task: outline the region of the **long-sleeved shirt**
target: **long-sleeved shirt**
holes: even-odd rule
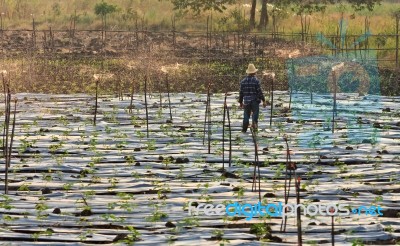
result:
[[[245,105],[249,104],[254,100],[260,100],[265,101],[265,98],[261,89],[259,80],[254,76],[248,76],[242,80],[240,84],[239,103],[243,103]]]

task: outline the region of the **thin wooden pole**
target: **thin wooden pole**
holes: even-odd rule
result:
[[[8,85],[7,86],[6,102],[5,117],[5,154],[6,166],[8,166],[7,159],[8,161],[8,151],[9,141],[8,143],[9,137],[9,129],[11,110],[11,101],[10,89]]]
[[[274,82],[275,78],[273,75],[271,86],[271,102],[270,117],[270,127],[272,127],[273,110],[274,100]]]
[[[7,156],[6,155],[5,152],[6,154],[5,136],[6,130],[7,112],[6,109],[7,111],[7,85],[5,79],[4,74],[2,74],[3,87],[4,93],[5,103],[4,101],[5,107],[5,119],[3,127],[3,140],[2,144],[3,152],[3,157]]]
[[[222,149],[223,161],[223,165],[222,169],[224,172],[225,160],[225,130],[226,114],[226,107],[227,97],[227,93],[225,93],[224,103],[223,108],[223,120],[222,137]]]
[[[285,174],[284,195],[285,205],[288,203],[290,191],[292,175],[294,171],[297,168],[295,164],[291,162],[290,150],[289,147],[288,140],[287,136],[284,136],[284,140],[286,144],[286,161]],[[286,215],[283,221],[282,219],[282,221],[280,231],[283,232],[281,231],[285,232],[286,230],[286,222],[287,224]],[[289,182],[286,181],[289,179]]]
[[[334,229],[335,231],[334,226],[334,216],[331,216],[331,234],[332,246],[336,245],[335,244],[335,242]]]
[[[205,143],[206,129],[207,123],[207,119],[209,107],[209,102],[210,98],[209,93],[209,86],[208,88],[207,94],[206,107],[205,113],[204,124],[203,139],[203,146]]]
[[[145,80],[145,85],[144,92],[145,102],[146,118],[146,126],[147,138],[149,138],[149,125],[148,110],[147,93],[147,84],[148,76],[146,73]]]
[[[159,107],[161,111],[162,109],[162,92],[161,83],[158,83],[159,95],[160,104]]]
[[[261,202],[261,183],[260,185],[261,179],[260,170],[258,152],[258,148],[257,137],[256,128],[255,130],[252,126],[250,129],[250,132],[251,130],[254,146],[255,156],[254,165],[253,180],[252,191],[256,191],[257,189],[257,175],[258,177],[258,186],[259,202]]]
[[[15,129],[16,117],[16,110],[17,100],[15,97],[14,104],[13,121],[12,128],[10,144],[10,146],[8,154],[8,167],[10,167],[11,159],[12,150],[14,138]]]
[[[312,105],[313,103],[313,85],[314,87],[313,79],[311,79],[310,84],[310,101]]]
[[[93,125],[96,126],[97,113],[98,103],[98,88],[99,82],[100,81],[96,80],[95,98],[95,107],[94,118]]]
[[[169,81],[168,74],[166,74],[166,78],[167,92],[168,100],[169,108],[170,120],[172,124],[172,111],[171,107],[170,92]]]
[[[133,102],[134,92],[135,91],[134,88],[134,81],[132,81],[131,90],[130,104],[129,109],[129,113],[132,113],[133,106]]]
[[[9,121],[11,113],[10,110],[10,100],[11,98],[9,88],[7,88],[8,92],[6,100],[7,101],[6,116],[5,125],[6,123],[6,135],[5,154],[5,191],[4,189],[5,194],[8,194],[8,178],[9,162],[10,158],[8,142],[9,136]]]
[[[298,245],[301,246],[302,246],[302,228],[301,217],[301,213],[300,206],[298,206],[296,213],[297,211],[297,227],[298,241]],[[296,201],[297,205],[301,204],[300,203],[300,178],[296,178],[295,180],[296,188]]]
[[[229,108],[226,104],[226,109],[228,122],[229,138],[229,167],[231,167],[232,153],[232,139],[231,124],[229,110]]]
[[[337,72],[333,71],[333,77],[334,89],[333,102],[332,119],[332,133],[334,133],[335,116],[336,110],[336,98],[337,88],[336,73]]]
[[[291,67],[291,71],[293,80],[292,85],[296,83],[297,82],[296,79],[296,73],[293,59],[291,57],[290,61]],[[291,109],[292,95],[292,87],[289,82],[289,109]]]
[[[209,83],[209,92],[208,95],[209,93],[208,109],[209,107],[208,112],[208,154],[211,154],[211,129],[212,125],[211,116],[211,100],[210,89],[211,83]]]

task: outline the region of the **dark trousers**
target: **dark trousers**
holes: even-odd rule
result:
[[[244,105],[244,109],[243,126],[242,131],[245,132],[247,131],[249,125],[249,121],[251,113],[252,113],[252,124],[254,125],[258,123],[259,111],[259,104],[260,102],[256,100],[253,101],[247,105]]]

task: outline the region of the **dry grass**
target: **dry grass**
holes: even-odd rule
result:
[[[0,6],[1,11],[5,13],[4,19],[6,28],[11,29],[18,29],[31,28],[33,16],[37,22],[37,28],[42,29],[47,29],[51,27],[59,29],[65,29],[69,28],[71,15],[76,12],[79,17],[77,24],[77,29],[95,29],[101,27],[101,20],[95,15],[93,10],[96,3],[101,1],[74,0],[64,1],[58,0],[54,1],[32,0],[25,0],[15,1],[7,0],[5,6]],[[107,0],[107,2],[117,5],[119,9],[118,13],[111,15],[109,19],[109,29],[134,29],[137,19],[140,26],[144,20],[144,24],[150,28],[156,29],[171,30],[171,16],[177,16],[177,28],[182,31],[193,30],[206,30],[206,17],[212,13],[210,12],[195,17],[191,14],[186,15],[182,15],[174,11],[171,3],[167,1],[151,0]],[[356,14],[355,19],[350,19],[353,12],[349,6],[346,6],[344,16],[350,20],[349,29],[350,33],[360,33],[363,31],[365,16],[370,16],[371,30],[374,33],[394,33],[394,19],[390,16],[393,11],[400,8],[400,4],[384,3],[380,6],[377,6],[373,12],[364,11]],[[316,14],[312,16],[311,27],[311,32],[321,31],[324,33],[332,33],[336,31],[336,26],[339,19],[341,10],[337,5],[329,6],[325,14]],[[229,7],[225,13],[213,13],[213,28],[222,30],[227,28],[219,20],[223,17],[229,17],[235,9],[240,11],[248,20],[250,8],[243,7],[242,3],[249,3],[249,0],[244,0],[237,4]],[[300,21],[298,16],[293,16],[290,12],[288,17],[279,23],[279,29],[289,32],[296,32],[300,30]]]

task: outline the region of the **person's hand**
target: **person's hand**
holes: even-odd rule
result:
[[[263,103],[263,107],[266,108],[267,104],[265,100]]]
[[[243,103],[240,103],[240,108],[243,109]]]

